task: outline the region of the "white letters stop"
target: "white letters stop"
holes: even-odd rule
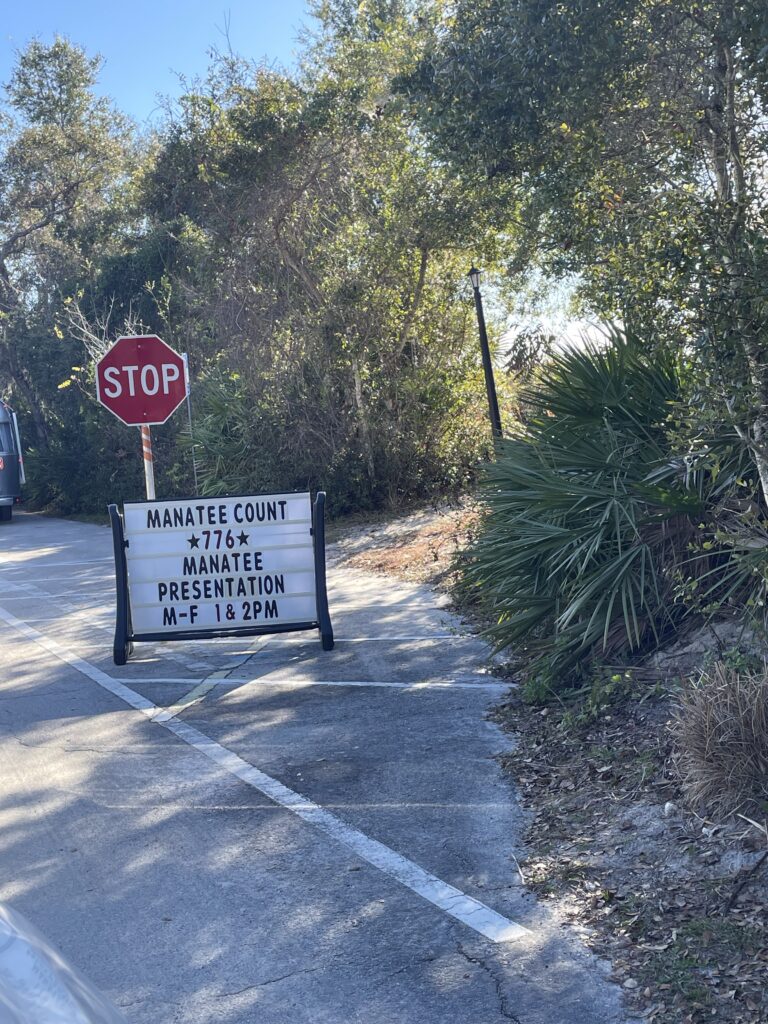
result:
[[[172,363],[162,363],[159,369],[151,364],[143,366],[139,375],[139,393],[148,396],[155,396],[161,389],[164,395],[169,395],[171,383],[179,379],[180,374],[179,367]],[[116,398],[122,396],[124,385],[120,377],[124,374],[127,378],[127,392],[129,396],[135,397],[137,393],[137,382],[136,378],[140,368],[136,365],[125,365],[120,368],[116,367],[107,368],[104,372],[104,378],[107,384],[104,389],[104,394],[110,398]]]

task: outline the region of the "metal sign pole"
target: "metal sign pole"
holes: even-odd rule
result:
[[[146,491],[146,496],[148,500],[156,500],[151,436],[151,431],[149,425],[143,425],[140,427],[142,442],[142,449]]]
[[[191,402],[191,392],[189,370],[188,354],[183,352],[182,357],[184,362],[185,376],[186,400],[188,414],[192,460],[195,494],[199,494],[196,460],[195,445],[193,431],[192,411]]]
[[[481,294],[479,287],[480,271],[473,266],[468,273],[473,289],[479,333],[482,359],[489,409],[489,413],[494,441],[501,440],[503,436],[502,428],[488,339]]]

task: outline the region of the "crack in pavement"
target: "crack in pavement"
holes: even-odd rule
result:
[[[392,972],[386,975],[382,980],[386,982],[399,975],[408,972],[414,968],[426,964],[435,962],[438,958],[437,954],[415,960]]]
[[[332,961],[312,968],[304,968],[248,985],[239,990],[218,993],[215,998],[220,999],[233,997],[255,989],[278,983],[305,974],[312,974],[320,971],[349,970],[358,970],[366,965],[366,961],[348,962],[336,962]],[[407,963],[379,979],[379,984],[385,984],[393,978],[426,964],[435,962],[439,958],[436,954],[414,960]]]
[[[53,744],[45,741],[35,742],[22,739],[17,734],[8,734],[8,738],[12,739],[25,749],[50,751],[61,754],[76,753],[90,753],[105,756],[119,755],[124,756],[144,756],[157,758],[157,752],[151,749],[127,748],[115,748],[109,747],[99,748]]]
[[[268,979],[255,983],[247,985],[239,990],[217,993],[214,997],[218,999],[230,998],[252,990],[275,984],[302,974],[310,974],[325,969],[324,967],[314,967],[301,969],[273,978]]]
[[[499,1010],[504,1017],[516,1024],[521,1024],[520,1019],[513,1013],[508,1004],[508,999],[502,988],[502,980],[483,958],[473,956],[465,950],[461,942],[458,942],[455,950],[466,960],[473,965],[478,966],[487,973],[493,983],[499,1003]]]

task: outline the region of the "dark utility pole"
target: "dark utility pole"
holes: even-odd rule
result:
[[[502,438],[502,428],[487,333],[484,316],[481,293],[479,289],[480,271],[473,266],[468,273],[472,284],[478,323],[481,351],[489,409],[489,413],[494,441]]]

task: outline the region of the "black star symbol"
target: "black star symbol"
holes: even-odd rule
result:
[[[246,545],[248,541],[248,536],[243,530],[240,535],[236,538],[239,540],[241,546]]]
[[[199,544],[199,538],[193,534],[188,538],[188,542],[191,548],[198,548]]]

